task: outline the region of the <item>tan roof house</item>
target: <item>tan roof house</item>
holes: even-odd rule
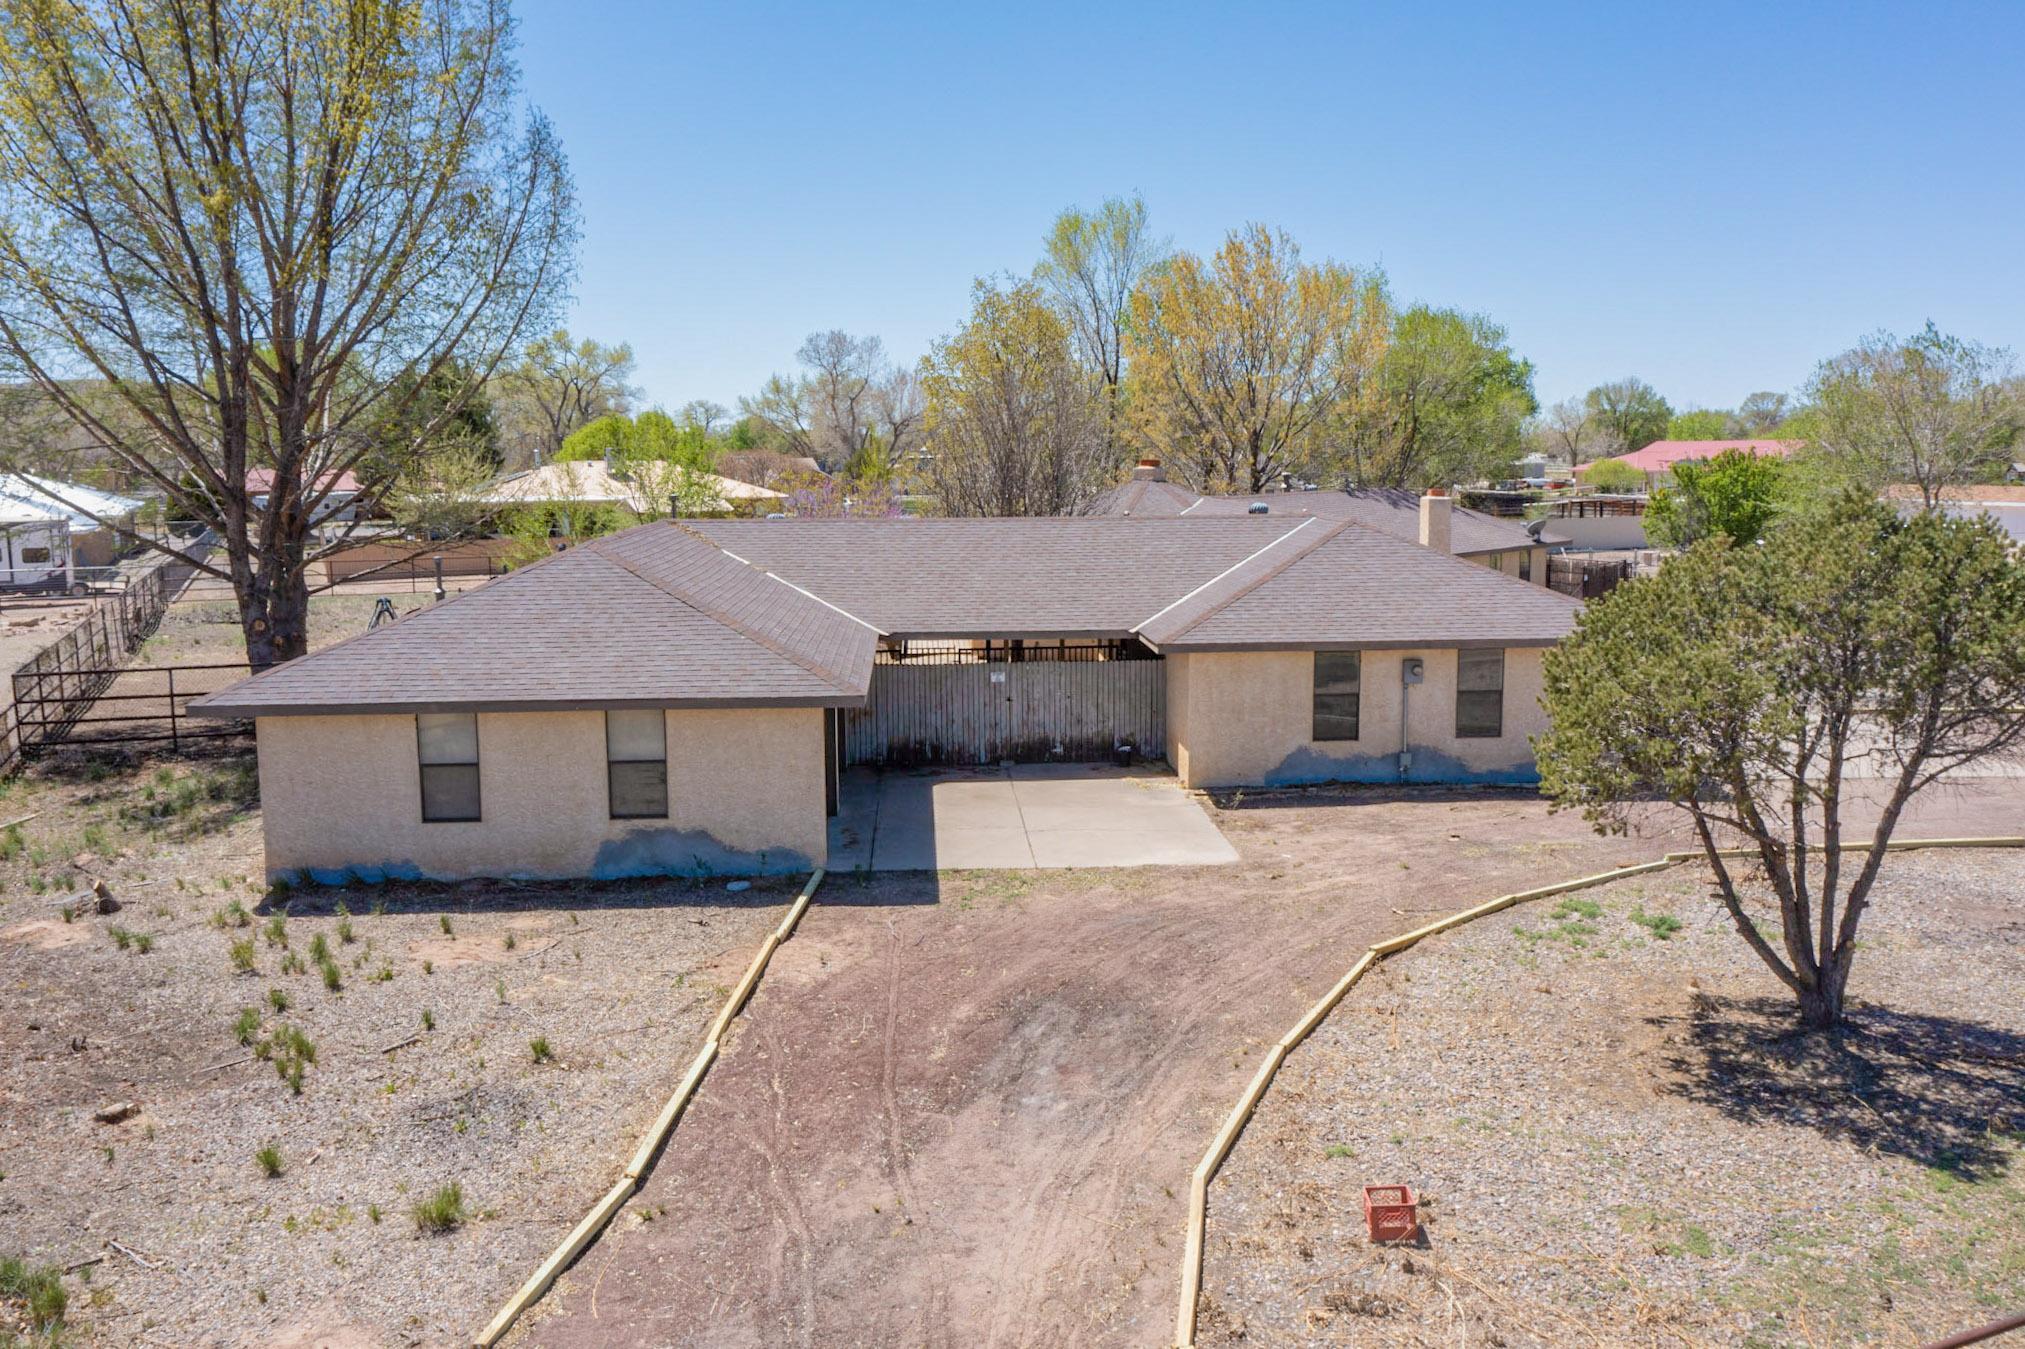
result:
[[[1005,758],[1106,758],[1121,750],[1170,763],[1187,786],[1276,785],[1317,782],[1526,783],[1537,779],[1529,738],[1541,731],[1540,657],[1573,627],[1576,601],[1354,520],[1248,514],[1160,518],[727,520],[653,523],[598,539],[197,701],[193,713],[255,721],[269,873],[322,879],[510,875],[557,877],[798,870],[824,862],[839,773],[847,764],[996,763]],[[1437,496],[1420,504],[1432,537],[1445,538],[1453,504]]]
[[[553,504],[614,505],[640,516],[665,513],[669,503],[649,497],[670,483],[664,478],[646,479],[621,472],[609,458],[555,462],[498,477],[474,495],[476,500],[490,505],[507,506]],[[722,513],[766,507],[785,499],[783,493],[712,473],[699,475],[716,499],[711,509]]]

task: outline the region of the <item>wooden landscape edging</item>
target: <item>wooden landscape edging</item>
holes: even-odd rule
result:
[[[1405,950],[1424,939],[1525,902],[1550,897],[1672,867],[1705,857],[1701,850],[1669,852],[1657,860],[1627,865],[1573,880],[1506,895],[1370,946],[1344,975],[1271,1050],[1193,1172],[1189,1198],[1176,1337],[1176,1349],[1194,1349],[1206,1237],[1207,1189],[1236,1143],[1288,1054],[1310,1035],[1376,962]],[[2025,848],[2025,836],[1892,840],[1885,845],[1891,852],[1943,848]],[[1756,856],[1756,848],[1719,849],[1721,856]],[[1870,844],[1842,844],[1843,850],[1861,850]]]
[[[674,1092],[641,1139],[620,1179],[613,1185],[471,1343],[478,1349],[488,1349],[507,1333],[516,1320],[547,1291],[558,1277],[597,1237],[633,1195],[719,1053],[721,1038],[756,988],[773,954],[794,932],[826,873],[822,868],[815,869],[784,918],[768,936],[712,1024],[701,1049]]]

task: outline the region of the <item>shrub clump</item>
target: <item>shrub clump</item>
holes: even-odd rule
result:
[[[446,1233],[454,1230],[464,1223],[466,1215],[460,1184],[453,1182],[441,1187],[428,1197],[414,1205],[413,1214],[418,1230],[428,1233]]]

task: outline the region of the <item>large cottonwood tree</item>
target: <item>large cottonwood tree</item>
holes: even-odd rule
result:
[[[974,288],[972,316],[956,334],[937,342],[921,368],[926,401],[926,434],[933,449],[925,474],[942,510],[949,514],[979,516],[1047,516],[1079,513],[1107,483],[1110,466],[1105,405],[1098,378],[1078,360],[1069,328],[1036,282],[997,284],[980,280]]]
[[[1138,435],[1206,491],[1258,492],[1284,472],[1300,470],[1315,460],[1331,418],[1384,350],[1390,319],[1382,277],[1330,262],[1306,264],[1291,237],[1256,224],[1231,233],[1210,259],[1179,253],[1133,295],[1125,352],[1130,372],[1128,406]]]
[[[111,456],[166,497],[171,514],[204,522],[222,547],[222,562],[193,551],[185,560],[233,584],[251,662],[260,667],[305,651],[312,527],[341,474],[355,472],[368,499],[388,488],[407,456],[380,438],[388,426],[408,426],[407,453],[425,453],[438,430],[528,333],[541,331],[569,282],[577,228],[568,168],[548,124],[520,102],[505,0],[14,0],[0,7],[0,355]],[[435,412],[417,426],[406,412],[426,392]],[[273,475],[257,507],[249,470]]]
[[[1146,203],[1136,194],[1129,198],[1108,198],[1093,212],[1074,207],[1062,212],[1052,225],[1034,274],[1067,322],[1080,358],[1095,374],[1105,403],[1107,448],[1115,449],[1120,439],[1120,401],[1124,362],[1124,341],[1133,293],[1164,264],[1172,250],[1168,242],[1151,234]]]

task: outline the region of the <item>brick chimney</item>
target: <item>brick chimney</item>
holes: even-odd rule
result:
[[[1166,481],[1166,475],[1160,459],[1153,457],[1142,457],[1133,470],[1132,477],[1133,481],[1153,481],[1162,482]]]
[[[1419,540],[1421,545],[1445,553],[1452,553],[1452,517],[1453,503],[1442,486],[1429,487],[1419,503]]]

